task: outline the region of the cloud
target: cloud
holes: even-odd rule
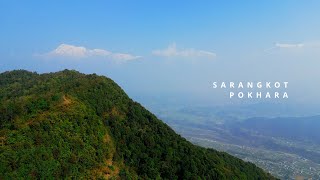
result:
[[[277,43],[276,42],[275,47],[282,48],[300,48],[306,46],[302,43],[295,44],[283,43]]]
[[[180,50],[176,48],[176,44],[174,43],[172,44],[171,44],[165,49],[160,50],[156,50],[152,51],[152,54],[156,56],[169,57],[175,57],[194,58],[201,57],[204,58],[215,58],[216,56],[216,54],[212,52],[202,50],[190,49],[182,49]]]
[[[288,50],[290,49],[295,50],[293,49],[298,49],[306,47],[306,44],[302,43],[275,43],[273,47],[269,48],[264,50],[264,52],[269,53],[271,53],[275,51],[275,50],[288,49]]]
[[[128,61],[138,59],[142,57],[124,53],[114,53],[110,51],[102,49],[89,49],[85,47],[66,44],[61,44],[55,49],[47,53],[35,55],[45,58],[49,58],[60,57],[76,59],[86,58],[95,57],[99,57],[116,60],[124,61]]]

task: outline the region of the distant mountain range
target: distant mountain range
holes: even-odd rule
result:
[[[292,140],[301,141],[307,141],[316,143],[320,145],[320,135],[319,131],[320,125],[320,116],[311,116],[309,117],[289,117],[267,118],[260,117],[254,118],[250,118],[242,122],[238,123],[234,125],[234,129],[244,128],[258,134],[269,136],[280,137]]]

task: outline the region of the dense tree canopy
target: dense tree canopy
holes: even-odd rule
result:
[[[274,179],[254,164],[245,162],[226,153],[195,146],[178,135],[168,126],[136,102],[132,101],[117,84],[110,79],[96,75],[86,75],[73,71],[66,70],[56,73],[40,74],[19,70],[0,74],[0,179],[13,179],[26,178],[33,179],[90,178],[97,178],[106,179],[111,178],[134,179]]]

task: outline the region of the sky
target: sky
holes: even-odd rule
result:
[[[189,99],[194,102],[219,103],[233,103],[233,100],[226,98],[224,90],[213,90],[211,86],[213,81],[289,81],[288,89],[290,102],[303,104],[310,103],[319,104],[320,76],[320,1],[276,0],[254,1],[247,0],[237,1],[171,1],[167,0],[155,1],[140,0],[136,1],[126,1],[122,0],[112,1],[61,1],[29,1],[1,0],[0,5],[0,72],[16,69],[24,69],[41,73],[58,71],[65,69],[74,69],[84,73],[95,73],[107,76],[114,80],[131,96],[136,97],[140,96]]]

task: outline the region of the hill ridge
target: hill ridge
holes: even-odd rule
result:
[[[131,179],[273,179],[273,177],[251,163],[245,162],[228,154],[211,149],[207,149],[193,145],[172,130],[168,125],[164,123],[138,103],[129,98],[123,90],[115,82],[108,78],[94,74],[86,75],[73,70],[66,70],[53,73],[39,74],[22,70],[0,73],[0,115],[1,125],[0,135],[3,142],[0,148],[0,179],[15,179],[23,177],[36,178],[102,178],[112,178],[94,171],[108,164],[106,173],[117,172],[113,174],[114,178]],[[106,134],[110,139],[109,144],[105,139]],[[108,159],[112,164],[105,163]]]

